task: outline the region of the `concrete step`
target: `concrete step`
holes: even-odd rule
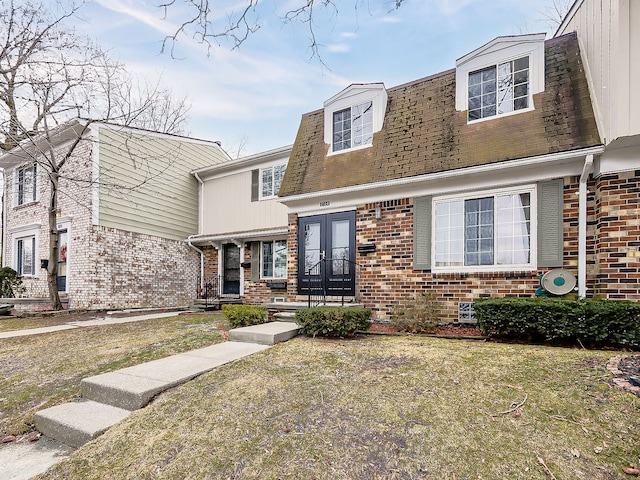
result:
[[[296,315],[294,311],[281,311],[283,312],[278,312],[274,314],[274,318],[276,321],[283,322],[291,322],[295,323],[295,319]]]
[[[264,345],[273,345],[280,342],[284,342],[296,336],[298,332],[299,328],[296,323],[275,321],[268,323],[232,329],[229,332],[229,340],[233,342],[247,342]]]
[[[134,410],[144,407],[154,397],[163,391],[183,383],[217,367],[263,350],[268,347],[264,344],[258,345],[253,343],[237,342],[225,342],[200,349],[126,368],[117,371],[86,378],[81,381],[82,396],[87,399],[128,410]]]
[[[56,406],[35,413],[35,423],[36,429],[46,436],[73,447],[78,447],[88,442],[102,434],[110,427],[127,417],[131,412],[115,407],[91,401],[79,401]]]

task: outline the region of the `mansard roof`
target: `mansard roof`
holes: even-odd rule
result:
[[[468,123],[466,111],[456,111],[455,69],[450,70],[389,89],[387,106],[382,130],[374,134],[372,147],[328,155],[330,145],[324,144],[324,109],[303,114],[279,196],[283,197],[390,180],[579,149],[601,144],[576,35],[572,33],[545,41],[545,91],[533,95],[534,109],[506,116]]]

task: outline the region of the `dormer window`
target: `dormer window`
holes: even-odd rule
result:
[[[515,60],[505,62],[469,73],[468,84],[468,117],[469,121],[507,113],[517,110],[528,108],[529,104],[529,57],[526,56]]]
[[[329,155],[336,153],[342,153],[346,151],[370,147],[373,143],[375,133],[381,130],[387,105],[387,93],[383,83],[373,84],[355,84],[350,86],[324,103],[324,141],[329,147]]]
[[[360,146],[372,144],[373,132],[373,101],[368,102],[333,113],[333,151],[337,151]]]
[[[529,34],[514,36],[499,37],[457,60],[456,65],[456,111],[467,111],[467,118],[469,123],[485,119],[529,111],[534,108],[534,95],[543,92],[545,88],[545,57],[544,42],[545,34]]]

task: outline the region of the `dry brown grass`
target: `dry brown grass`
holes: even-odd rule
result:
[[[91,479],[114,478],[141,479],[450,479],[551,479],[537,459],[542,459],[555,479],[607,480],[624,478],[621,467],[640,462],[640,398],[608,386],[611,375],[602,367],[612,353],[608,352],[407,337],[361,337],[351,340],[296,339],[204,375],[165,394],[77,452],[42,477],[49,479]],[[526,399],[521,408],[502,414]]]
[[[44,334],[4,339],[0,339],[0,435],[21,434],[32,429],[33,415],[37,410],[66,402],[80,395],[80,382],[82,378],[118,369],[212,344],[222,340],[218,327],[219,315],[181,315],[173,317],[140,321],[122,324],[87,327]],[[25,319],[38,325],[49,320],[45,319]],[[63,317],[56,317],[57,322]]]

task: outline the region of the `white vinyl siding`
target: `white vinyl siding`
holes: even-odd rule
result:
[[[99,225],[176,240],[181,240],[198,232],[198,212],[199,198],[198,181],[190,174],[191,170],[228,160],[217,146],[160,136],[132,134],[127,132],[101,128],[99,132],[100,143],[99,152]]]
[[[286,228],[288,222],[287,207],[277,201],[276,197],[262,201],[251,201],[252,171],[246,170],[225,176],[206,180],[203,186],[203,222],[202,231],[208,235],[216,235],[232,232],[249,231],[274,228]],[[221,204],[225,208],[218,208]]]

